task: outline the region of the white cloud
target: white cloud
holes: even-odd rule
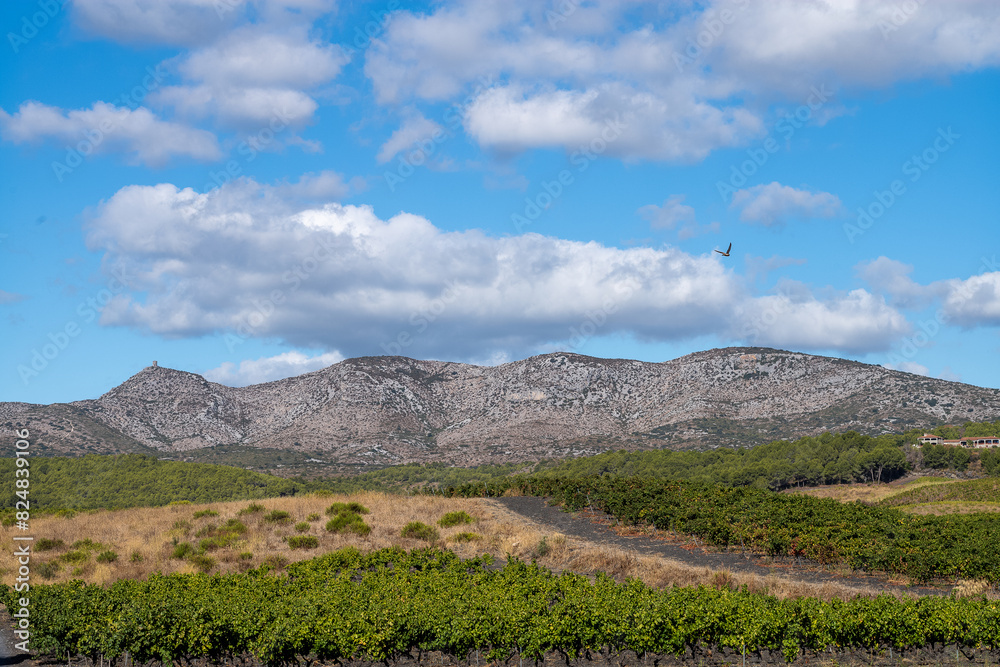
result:
[[[884,364],[883,367],[892,370],[900,371],[928,377],[931,375],[928,367],[918,363],[910,361],[902,361],[897,364]]]
[[[955,279],[941,282],[946,290],[942,306],[947,322],[968,328],[983,326],[1000,326],[1000,270],[976,275],[964,280]]]
[[[756,222],[768,226],[781,226],[791,219],[822,218],[832,218],[842,210],[841,201],[835,196],[826,192],[813,192],[797,189],[774,182],[736,191],[732,196],[731,208],[740,208],[740,219],[746,222]]]
[[[250,337],[278,339],[294,346],[338,351],[349,356],[386,353],[468,359],[533,353],[539,345],[572,338],[571,330],[587,318],[601,322],[596,335],[624,333],[646,340],[677,340],[707,334],[746,336],[745,328],[771,306],[772,297],[752,298],[743,282],[713,256],[691,256],[671,247],[622,249],[531,234],[493,239],[478,231],[444,232],[422,217],[403,212],[383,221],[369,207],[303,204],[284,185],[265,186],[243,178],[205,194],[167,184],[125,187],[97,208],[89,225],[88,245],[105,253],[108,264],[127,263],[135,293],[119,295],[102,312],[103,325],[129,326],[171,338],[222,333],[234,345]],[[906,329],[905,321],[881,300],[861,290],[824,300],[803,292],[790,299],[782,321],[764,336],[786,346],[850,351],[882,349]]]
[[[298,27],[277,32],[270,26],[255,25],[233,30],[211,45],[196,49],[180,62],[178,68],[189,83],[165,87],[150,96],[154,102],[172,107],[182,114],[198,118],[214,116],[225,124],[242,128],[301,126],[312,118],[319,104],[306,92],[337,77],[348,58],[340,48],[310,40],[304,28]]]
[[[688,205],[683,204],[684,195],[671,195],[661,206],[651,205],[640,207],[637,212],[641,217],[649,221],[652,228],[673,230],[678,228],[678,238],[682,240],[694,237],[703,233],[718,232],[720,227],[719,222],[713,222],[706,225],[698,225],[696,218],[694,208]]]
[[[934,283],[926,286],[918,284],[910,278],[914,266],[882,256],[874,260],[856,265],[857,274],[874,290],[891,296],[893,304],[905,308],[919,308],[928,305],[936,298],[944,295],[947,286],[943,283]]]
[[[344,357],[337,352],[329,352],[310,357],[300,351],[290,351],[271,357],[264,357],[253,360],[243,360],[237,365],[231,362],[224,362],[218,367],[206,371],[203,375],[208,380],[229,386],[240,387],[283,379],[319,370],[342,361]]]
[[[0,132],[5,140],[18,144],[51,140],[61,142],[83,154],[118,152],[126,154],[132,163],[142,163],[153,166],[162,166],[173,157],[180,156],[206,161],[215,160],[222,156],[215,137],[212,133],[177,123],[160,120],[144,106],[133,110],[97,101],[90,109],[65,110],[28,100],[12,116],[0,108]]]
[[[443,132],[443,128],[435,122],[427,119],[419,113],[415,113],[405,120],[401,127],[392,133],[388,140],[383,144],[376,158],[379,164],[384,164],[390,161],[400,152],[412,148],[419,142],[430,139],[437,134]]]
[[[206,41],[227,29],[231,23],[241,17],[246,0],[74,0],[71,5],[75,21],[88,32],[123,42],[143,44],[151,43],[175,45],[190,45]]]
[[[609,154],[627,159],[699,160],[716,148],[744,144],[762,131],[761,109],[771,104],[802,103],[812,87],[882,87],[896,81],[958,73],[1000,63],[1000,5],[990,0],[919,4],[912,13],[899,17],[900,4],[857,0],[747,2],[720,0],[665,12],[628,2],[610,2],[584,7],[575,2],[565,21],[551,26],[551,12],[525,0],[463,1],[436,5],[424,12],[397,11],[385,31],[366,53],[365,70],[381,103],[393,105],[461,99],[483,81],[504,82],[474,93],[465,128],[481,145],[508,152],[556,145],[572,151],[581,140],[589,141],[602,120],[619,114],[630,128]],[[840,103],[829,99],[811,113],[819,124],[845,111]],[[734,18],[711,33],[706,28],[726,8]],[[628,21],[640,28],[622,29]],[[693,57],[683,56],[695,44]]]
[[[816,350],[833,349],[853,353],[887,350],[891,344],[910,331],[911,327],[903,316],[885,302],[884,298],[860,289],[822,299],[817,298],[803,286],[786,281],[779,286],[779,294],[757,298],[741,305],[739,309],[743,329],[733,333],[751,344],[798,350]]]

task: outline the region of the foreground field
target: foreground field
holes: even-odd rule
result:
[[[987,661],[1000,645],[1000,603],[991,600],[933,596],[902,600],[886,596],[825,602],[811,598],[785,599],[712,587],[675,587],[657,590],[634,580],[618,583],[602,575],[593,580],[569,572],[558,576],[540,566],[511,559],[499,570],[490,557],[462,560],[449,551],[386,549],[364,554],[350,547],[289,566],[286,573],[275,576],[265,568],[221,576],[180,574],[152,577],[143,581],[120,581],[108,588],[74,583],[32,587],[30,607],[34,650],[60,657],[86,656],[92,664],[158,661],[162,664],[261,662],[270,666],[351,661],[390,662],[435,650],[471,664],[533,661],[561,655],[566,663],[590,652],[632,653],[642,657],[674,656],[704,665],[707,656],[733,666],[739,657],[808,661],[887,652],[941,660],[944,646],[959,664],[959,656]],[[4,586],[0,599],[8,608],[18,609],[17,595]]]
[[[31,524],[36,543],[31,565],[32,583],[57,583],[78,579],[89,583],[108,584],[125,579],[146,579],[153,573],[238,573],[266,564],[279,571],[289,564],[350,546],[367,553],[392,546],[410,549],[437,543],[466,559],[488,553],[500,561],[509,554],[521,560],[534,561],[557,572],[570,571],[591,576],[601,571],[617,580],[638,579],[655,588],[703,585],[746,590],[786,598],[806,596],[827,600],[876,595],[871,587],[801,581],[794,576],[756,575],[689,565],[681,560],[650,556],[592,541],[571,538],[507,510],[495,500],[362,493],[350,495],[279,498],[252,502],[242,501],[78,513],[73,516],[39,518]],[[327,509],[335,503],[358,503],[370,511],[362,517],[371,530],[366,536],[347,531],[334,534],[326,531]],[[403,529],[412,522],[422,522],[437,530],[437,537],[402,537]],[[448,513],[465,511],[474,521],[443,528],[436,523]],[[238,520],[247,530],[225,545],[226,525]],[[317,544],[312,548],[292,548],[289,539],[314,536]],[[14,570],[9,568],[1,574],[4,584],[14,584]],[[11,541],[13,528],[0,528],[0,539]]]

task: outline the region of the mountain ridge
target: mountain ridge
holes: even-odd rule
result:
[[[21,403],[0,403],[0,421],[11,427],[30,427],[45,454],[112,453],[134,451],[174,457],[235,447],[300,452],[343,467],[438,461],[458,465],[536,460],[625,448],[742,446],[812,434],[822,430],[897,431],[939,423],[994,420],[1000,415],[1000,390],[914,375],[848,360],[759,347],[709,349],[662,362],[594,358],[561,351],[493,367],[392,356],[354,358],[302,375],[244,387],[227,387],[190,372],[155,366],[145,368],[96,399],[44,406]]]

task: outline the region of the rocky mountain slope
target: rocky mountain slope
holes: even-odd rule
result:
[[[45,406],[0,402],[0,424],[30,427],[39,453],[69,454],[141,451],[176,457],[208,451],[232,451],[233,447],[291,451],[341,466],[440,461],[460,465],[528,460],[628,448],[746,445],[815,433],[825,429],[877,433],[942,423],[993,420],[1000,417],[1000,391],[924,377],[850,361],[763,348],[725,348],[696,353],[662,363],[588,357],[558,352],[492,367],[394,357],[369,357],[346,360],[317,372],[244,388],[233,388],[209,382],[197,374],[150,366],[97,399]]]

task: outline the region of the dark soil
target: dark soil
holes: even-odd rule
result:
[[[591,510],[568,512],[557,506],[549,505],[545,499],[531,496],[514,496],[494,499],[508,509],[537,523],[549,526],[558,532],[592,542],[632,550],[641,554],[657,555],[681,561],[690,565],[766,576],[772,574],[809,583],[820,584],[828,582],[852,586],[865,586],[882,591],[902,591],[919,595],[948,595],[954,584],[910,586],[891,583],[887,577],[860,571],[840,572],[828,569],[821,564],[803,559],[777,558],[735,551],[723,551],[708,547],[704,542],[688,536],[668,535],[658,539],[647,535],[622,535],[611,529],[617,524],[616,519],[602,512]]]

